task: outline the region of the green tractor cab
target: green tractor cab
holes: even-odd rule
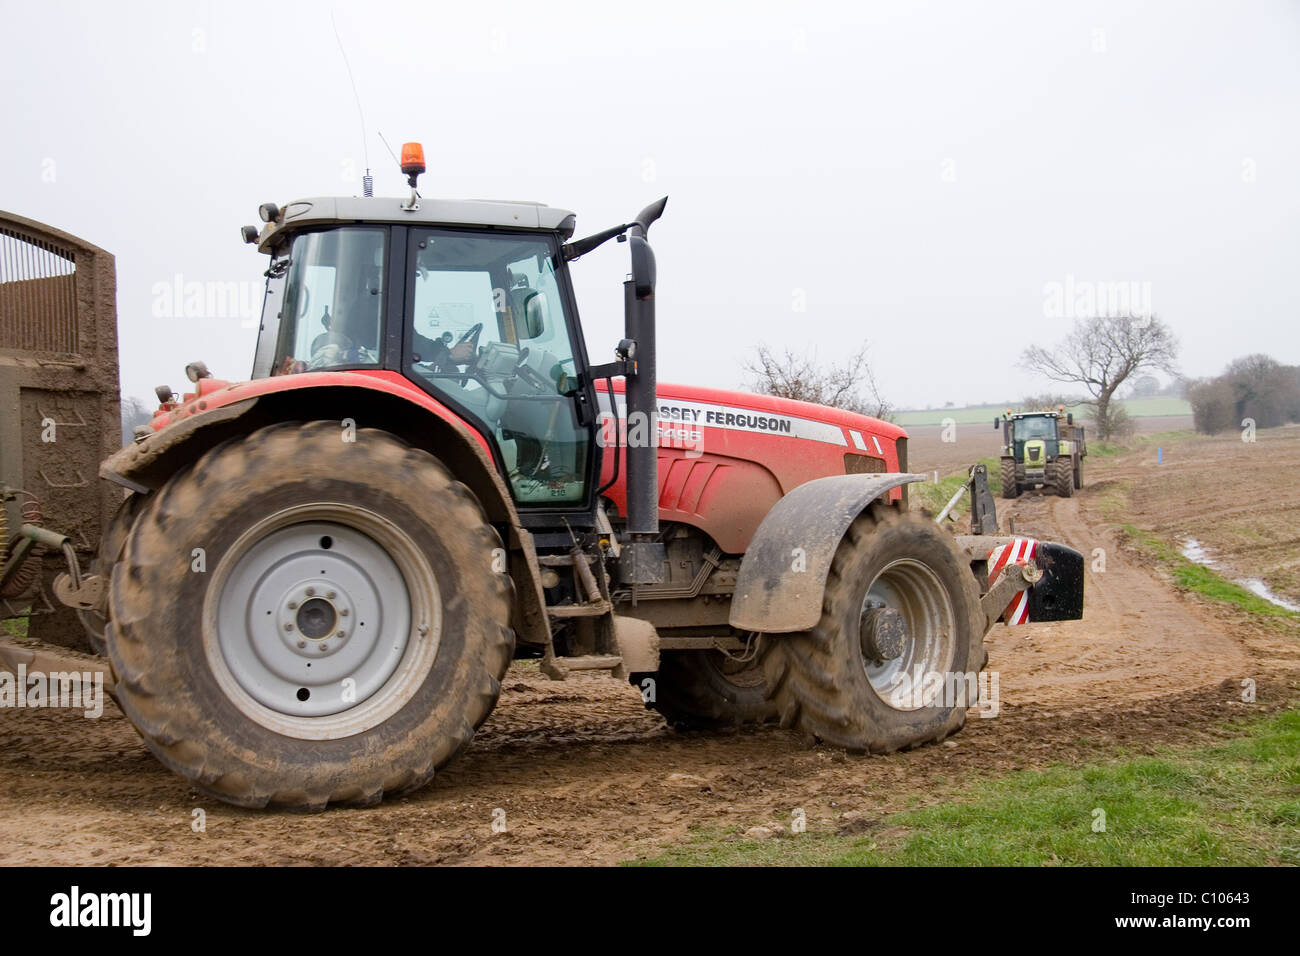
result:
[[[1062,406],[1053,411],[1006,413],[994,421],[994,428],[1002,428],[1001,477],[1003,498],[1014,499],[1025,489],[1039,487],[1052,490],[1064,497],[1071,497],[1074,491],[1082,487],[1082,461],[1086,454],[1085,428],[1081,425],[1076,425],[1072,416]]]

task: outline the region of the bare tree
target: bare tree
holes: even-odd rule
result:
[[[1112,400],[1118,388],[1137,372],[1155,368],[1173,374],[1179,344],[1170,329],[1154,315],[1149,317],[1109,316],[1076,321],[1071,334],[1052,350],[1036,346],[1025,349],[1020,364],[1056,382],[1082,385],[1094,397],[1086,403],[1093,407],[1100,438],[1106,439],[1116,432],[1118,407],[1112,405]]]
[[[750,385],[756,392],[834,407],[886,420],[893,414],[893,406],[882,398],[867,356],[868,347],[865,342],[843,362],[838,364],[820,364],[815,353],[797,354],[785,348],[779,355],[765,345],[758,346],[754,359],[745,363],[745,368],[752,376]]]

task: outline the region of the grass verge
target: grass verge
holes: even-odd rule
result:
[[[1158,562],[1170,572],[1176,586],[1215,601],[1233,605],[1248,613],[1268,617],[1300,621],[1300,614],[1270,602],[1244,587],[1226,579],[1211,569],[1186,558],[1168,542],[1161,538],[1127,523],[1122,523],[1116,526],[1128,544]]]
[[[28,617],[22,617],[20,618],[12,618],[0,620],[0,636],[9,637],[25,638],[28,633]]]
[[[639,865],[997,865],[1192,866],[1300,864],[1300,712],[1290,711],[1242,726],[1242,735],[1227,743],[1208,748],[1163,751],[1159,756],[1125,757],[1079,766],[1058,765],[973,783],[939,805],[845,823],[809,819],[807,833],[757,840],[745,839],[741,830],[699,830],[686,843],[632,863]],[[862,833],[835,832],[842,826]]]
[[[939,478],[938,482],[930,481],[913,484],[909,489],[909,497],[918,504],[937,515],[967,479],[968,471],[964,469]],[[986,457],[978,461],[986,466],[989,489],[996,498],[1001,492],[1000,468],[1000,459],[996,457]],[[967,494],[959,501],[952,514],[955,519],[969,513],[969,495]]]

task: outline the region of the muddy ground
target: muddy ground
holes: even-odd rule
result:
[[[607,864],[648,854],[686,837],[690,828],[789,820],[793,808],[804,808],[811,830],[836,827],[841,813],[855,809],[876,818],[919,799],[938,800],[964,779],[1112,752],[1119,745],[1140,753],[1163,745],[1205,742],[1225,735],[1223,718],[1267,712],[1300,696],[1300,640],[1296,633],[1246,622],[1239,613],[1182,594],[1115,540],[1102,513],[1121,479],[1135,480],[1134,521],[1206,536],[1228,560],[1249,565],[1250,551],[1235,552],[1222,515],[1226,507],[1276,514],[1279,496],[1295,503],[1295,468],[1300,465],[1300,428],[1267,433],[1267,448],[1225,439],[1172,445],[1176,457],[1157,467],[1148,451],[1089,464],[1088,487],[1071,500],[1029,494],[1004,508],[1018,531],[1064,540],[1089,555],[1105,550],[1105,571],[1088,570],[1084,621],[1011,629],[998,625],[989,636],[990,668],[999,674],[1000,711],[993,719],[972,718],[965,731],[939,746],[886,757],[851,757],[776,728],[729,734],[677,734],[644,709],[635,690],[607,677],[587,676],[552,684],[528,664],[513,667],[498,707],[464,756],[419,794],[368,809],[308,814],[242,811],[201,796],[154,761],[112,703],[98,721],[59,711],[0,712],[0,863],[189,864]],[[1241,704],[1239,682],[1249,676],[1258,682],[1258,704]],[[1234,476],[1231,496],[1214,491],[1226,473]],[[504,811],[506,833],[492,832],[496,810]],[[1297,555],[1293,539],[1268,553]],[[1262,451],[1282,469],[1256,467]],[[198,808],[205,813],[205,832],[192,827]]]

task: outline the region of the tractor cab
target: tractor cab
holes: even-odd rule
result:
[[[269,203],[261,209],[268,226],[254,240],[272,256],[253,373],[255,379],[322,372],[399,373],[485,438],[519,509],[588,510],[594,475],[594,394],[583,376],[586,360],[562,247],[573,230],[573,214],[533,203],[418,201],[408,205],[377,198],[299,200],[281,209]]]
[[[1018,414],[1007,421],[1005,442],[1014,458],[1025,463],[1028,468],[1041,470],[1049,460],[1055,458],[1059,448],[1058,420],[1055,413]]]

